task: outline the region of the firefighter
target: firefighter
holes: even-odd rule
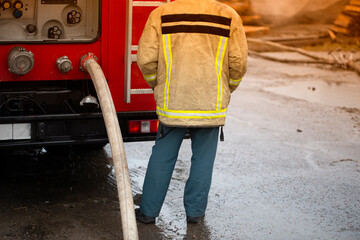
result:
[[[150,14],[139,42],[137,61],[139,67],[146,81],[153,90],[156,103],[156,110],[159,120],[159,128],[156,141],[153,147],[144,181],[142,197],[140,208],[135,210],[137,220],[144,223],[154,223],[159,214],[165,198],[182,141],[188,130],[190,135],[192,153],[190,173],[186,183],[183,200],[188,223],[198,223],[204,217],[210,188],[214,163],[219,135],[219,128],[225,124],[225,118],[231,94],[239,85],[247,69],[247,44],[241,18],[233,9],[226,5],[213,0],[177,0],[158,7]]]

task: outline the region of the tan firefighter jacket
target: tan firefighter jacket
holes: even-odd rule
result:
[[[247,44],[241,18],[233,9],[226,5],[213,0],[176,0],[176,1],[160,6],[150,14],[139,42],[137,61],[139,67],[146,81],[154,90],[154,95],[157,107],[156,111],[160,122],[167,126],[190,127],[206,127],[221,126],[225,124],[225,117],[229,103],[231,94],[238,86],[247,70]]]

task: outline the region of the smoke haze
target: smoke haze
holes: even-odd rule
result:
[[[335,3],[341,0],[250,0],[253,8],[257,12],[261,15],[271,15],[279,17],[283,17],[287,18],[295,15],[303,11],[316,11],[324,9]]]

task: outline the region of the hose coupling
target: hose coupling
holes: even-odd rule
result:
[[[86,70],[87,72],[87,66],[90,62],[94,61],[97,62],[98,60],[98,59],[93,53],[89,53],[84,55],[80,58],[80,67],[81,71],[85,72]]]

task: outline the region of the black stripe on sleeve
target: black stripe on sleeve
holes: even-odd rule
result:
[[[173,14],[171,15],[164,15],[161,17],[162,21],[162,23],[179,22],[183,21],[192,22],[205,22],[221,24],[223,25],[230,26],[231,22],[231,18],[224,17],[215,15],[201,14]]]
[[[194,25],[179,25],[177,26],[170,26],[162,27],[162,34],[166,34],[183,33],[202,33],[216,35],[227,37],[231,36],[230,35],[230,30],[221,28],[208,26]]]

